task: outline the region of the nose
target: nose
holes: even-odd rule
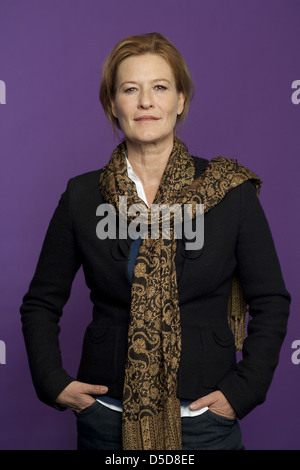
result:
[[[153,108],[154,104],[153,103],[153,98],[150,90],[148,90],[142,89],[139,94],[139,98],[138,107],[142,109],[146,109]]]

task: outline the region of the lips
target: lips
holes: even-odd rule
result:
[[[136,118],[135,117],[135,121],[155,121],[161,119],[159,118],[154,116],[148,115],[142,115],[144,116],[140,116]]]

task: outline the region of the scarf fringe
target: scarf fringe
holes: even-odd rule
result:
[[[122,431],[122,441],[123,449],[138,450],[178,450],[181,445],[181,427],[180,402],[177,397],[173,397],[171,402],[167,402],[167,406],[164,410],[153,415],[153,412],[146,413],[137,420],[127,422],[123,416]]]
[[[246,302],[241,284],[237,275],[233,275],[232,286],[228,304],[228,322],[231,329],[233,333],[235,340],[235,346],[237,351],[242,351],[243,343],[246,337],[246,333],[247,327],[246,328],[248,307]]]

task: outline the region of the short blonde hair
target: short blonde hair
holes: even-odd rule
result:
[[[189,105],[193,95],[193,82],[188,68],[185,61],[180,53],[174,45],[165,37],[158,33],[149,33],[142,35],[135,35],[125,38],[117,43],[105,61],[103,69],[99,97],[105,113],[114,128],[119,127],[118,119],[112,114],[112,102],[115,96],[116,90],[116,83],[118,67],[123,59],[133,55],[158,54],[166,60],[173,72],[178,93],[183,93],[185,100],[183,112],[177,118],[176,124],[181,120],[185,119],[188,113]]]

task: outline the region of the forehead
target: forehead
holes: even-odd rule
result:
[[[123,60],[118,67],[117,74],[117,81],[118,83],[131,80],[134,81],[146,79],[150,80],[161,79],[165,78],[170,81],[174,81],[173,73],[171,68],[165,59],[161,56],[157,54],[147,54],[143,55],[130,56]]]

